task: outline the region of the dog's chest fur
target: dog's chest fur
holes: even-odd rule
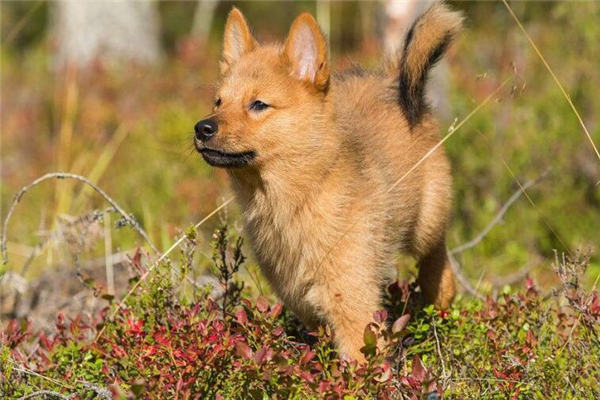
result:
[[[306,315],[314,315],[314,307],[303,301],[315,280],[322,277],[319,270],[325,260],[328,249],[332,248],[341,228],[343,208],[346,202],[344,194],[340,192],[336,177],[321,177],[327,180],[328,190],[319,190],[318,186],[324,184],[318,178],[311,182],[293,182],[276,180],[256,185],[233,185],[244,211],[243,217],[245,229],[260,267],[272,286],[285,303],[302,317]]]
[[[278,167],[277,175],[285,179],[269,178],[251,183],[239,176],[232,178],[233,187],[244,212],[243,216],[245,228],[261,270],[284,303],[306,323],[313,323],[321,305],[312,300],[311,290],[334,279],[337,274],[345,274],[348,265],[359,263],[366,268],[388,267],[391,259],[390,249],[398,248],[387,241],[395,236],[388,234],[386,228],[389,224],[382,185],[370,176],[361,175],[352,161],[341,159],[334,167],[317,169],[323,173],[301,174],[290,174]],[[364,190],[368,182],[369,190]],[[300,179],[303,175],[309,179]]]

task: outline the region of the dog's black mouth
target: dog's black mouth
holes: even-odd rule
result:
[[[256,156],[256,152],[250,151],[235,153],[229,153],[210,148],[200,148],[198,150],[206,162],[212,166],[226,168],[236,168],[248,165]]]

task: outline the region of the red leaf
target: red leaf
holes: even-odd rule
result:
[[[380,324],[384,323],[387,319],[387,311],[385,310],[378,310],[377,312],[376,310],[373,316],[375,322],[379,324]]]
[[[394,333],[398,333],[405,329],[410,319],[410,314],[405,314],[396,320],[392,326],[392,332]]]
[[[303,365],[307,364],[308,363],[315,357],[315,353],[309,350],[307,350],[304,354],[300,360],[300,364]]]
[[[141,253],[140,248],[137,248],[135,253],[131,260],[131,263],[134,268],[142,273],[145,272],[145,268],[142,266],[141,259],[142,254]]]
[[[315,377],[311,374],[310,373],[305,371],[301,371],[299,374],[301,378],[310,383],[314,382]]]
[[[238,355],[243,358],[248,359],[252,359],[253,353],[251,349],[246,343],[237,341],[235,344],[235,347]]]
[[[38,336],[41,344],[41,347],[46,350],[47,350],[51,351],[54,346],[54,341],[48,339],[44,332],[40,332]]]
[[[535,285],[533,279],[529,276],[528,275],[525,281],[525,284],[526,288],[528,291],[534,289],[535,289]]]
[[[256,301],[256,308],[262,313],[266,312],[268,310],[269,306],[269,304],[266,298],[262,296],[259,296]]]
[[[327,381],[320,381],[319,383],[318,390],[319,394],[323,395],[326,391],[330,390],[331,386],[331,384]]]
[[[246,311],[242,308],[236,314],[236,318],[237,322],[243,325],[244,325],[248,323],[248,319]]]
[[[388,360],[384,361],[384,362],[382,366],[382,370],[379,376],[374,379],[379,382],[383,382],[388,381],[391,377],[392,375],[391,366]]]
[[[275,336],[277,337],[283,334],[284,333],[284,329],[280,327],[278,327],[272,331],[273,336]]]
[[[164,338],[164,336],[159,332],[155,332],[153,335],[154,340],[159,343],[165,346],[170,346],[170,341]]]
[[[281,313],[283,309],[283,305],[280,303],[276,303],[272,308],[270,313],[269,316],[274,319],[276,319]]]
[[[413,358],[412,370],[412,374],[415,379],[421,382],[425,381],[425,377],[426,371],[422,364],[420,359],[418,355],[415,355]]]
[[[534,343],[533,331],[529,330],[526,335],[526,342],[532,344]]]
[[[254,361],[259,365],[263,364],[266,358],[267,353],[268,349],[268,346],[264,345],[254,356]]]
[[[520,392],[520,390],[522,389],[518,388],[517,389],[513,394],[511,397],[511,400],[517,400],[519,396]]]
[[[242,299],[241,302],[245,305],[246,305],[247,308],[252,308],[252,303],[247,299]]]

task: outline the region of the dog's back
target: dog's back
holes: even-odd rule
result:
[[[351,157],[357,172],[351,181],[355,185],[364,185],[358,189],[374,206],[387,219],[386,228],[400,251],[420,257],[430,247],[443,236],[448,219],[448,214],[451,203],[451,170],[442,146],[428,154],[441,141],[436,120],[428,113],[422,116],[417,125],[411,127],[407,120],[405,112],[399,105],[397,79],[387,72],[373,73],[353,68],[333,78],[332,87],[335,100],[335,113],[337,118],[339,138],[344,144],[342,151]]]

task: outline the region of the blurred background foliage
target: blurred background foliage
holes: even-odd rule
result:
[[[227,13],[235,3],[245,14],[260,41],[282,39],[295,15],[303,11],[318,12],[315,1],[287,2],[253,1],[217,3],[208,37],[201,41],[193,32],[197,2],[166,1],[158,4],[161,45],[164,55],[157,66],[103,64],[100,60],[87,69],[60,67],[54,62],[58,46],[52,21],[56,2],[1,2],[1,99],[2,219],[18,189],[44,173],[60,170],[86,175],[139,220],[162,251],[169,247],[178,231],[200,220],[231,195],[224,172],[210,169],[191,148],[193,124],[213,106],[213,84],[217,82],[222,33]],[[552,167],[548,177],[528,191],[534,206],[523,196],[479,245],[459,255],[466,275],[483,290],[492,283],[525,267],[547,288],[556,281],[550,267],[555,251],[598,250],[600,213],[600,163],[561,92],[501,2],[450,2],[467,15],[467,28],[451,50],[445,66],[448,84],[440,134],[465,117],[504,80],[511,79],[513,88],[507,87],[457,131],[446,144],[454,170],[454,217],[447,241],[450,249],[469,240],[481,231],[518,187],[506,164],[522,184]],[[600,2],[514,2],[513,8],[549,62],[579,110],[596,144],[600,144],[600,96],[597,89],[600,85]],[[43,249],[26,271],[30,280],[47,271],[73,267],[75,260],[102,259],[107,248],[103,226],[73,234],[86,240],[73,248],[65,234],[48,236],[79,216],[108,206],[92,191],[73,181],[47,182],[27,193],[15,214],[8,233],[9,262],[4,268],[19,273],[34,247],[43,241]],[[376,67],[381,57],[381,2],[346,2],[328,3],[332,60],[338,70],[353,61]],[[143,244],[135,233],[127,229],[112,229],[110,250],[127,252]],[[240,229],[239,210],[232,204],[221,217]],[[204,226],[204,252],[219,218],[210,219]],[[600,272],[598,257],[594,254],[587,281],[590,286]],[[210,256],[199,252],[197,263],[200,270]]]

